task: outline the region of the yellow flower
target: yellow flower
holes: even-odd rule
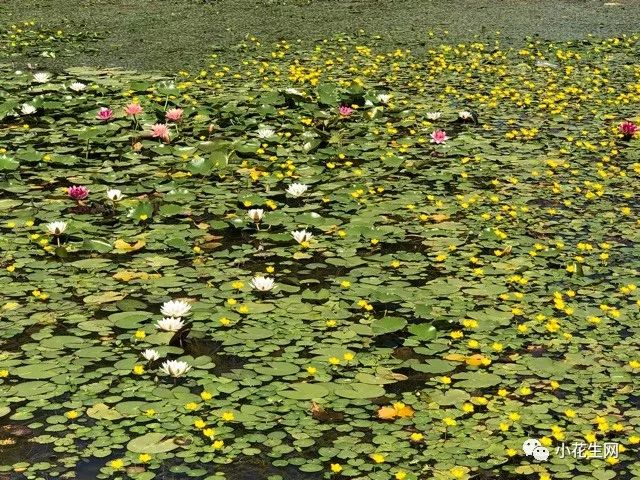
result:
[[[540,443],[541,443],[543,447],[547,447],[551,445],[554,442],[548,437],[543,437],[540,439]]]
[[[151,417],[155,415],[155,413],[156,413],[154,409],[147,409],[144,413],[147,417]]]
[[[143,453],[138,456],[139,461],[143,463],[148,463],[152,458],[151,454]]]
[[[242,305],[238,307],[237,311],[242,314],[246,314],[249,313],[249,307],[246,305]]]
[[[450,377],[446,376],[441,376],[443,377],[440,377],[441,382],[445,384],[451,384],[452,381]]]
[[[497,392],[500,397],[506,397],[508,395],[508,391],[506,389],[502,388],[503,389],[499,389],[498,392]]]
[[[349,352],[345,352],[343,356],[344,360],[349,361],[353,360],[354,358],[354,354]]]
[[[233,413],[234,412],[223,412],[222,417],[223,420],[226,421],[233,421],[235,417]]]
[[[516,455],[518,451],[512,448],[508,448],[506,452],[507,456],[512,457]]]
[[[348,280],[343,280],[340,284],[342,288],[349,288],[351,286],[351,282],[347,281]]]
[[[453,426],[457,425],[457,424],[456,420],[450,417],[445,417],[443,420],[446,426]]]
[[[133,368],[133,373],[137,375],[142,375],[144,372],[144,366],[142,365],[135,365]]]
[[[79,416],[79,414],[76,410],[73,410],[66,412],[66,414],[65,414],[67,418],[72,420],[78,418]]]
[[[243,288],[244,284],[242,281],[234,281],[232,284],[232,288],[239,290]]]
[[[336,357],[330,357],[328,360],[328,362],[332,365],[338,365],[340,363],[340,359],[339,359]]]
[[[406,472],[402,471],[397,471],[394,476],[395,480],[405,480],[407,476]]]
[[[146,333],[145,332],[141,330],[137,330],[134,335],[136,339],[144,339],[146,335]]]
[[[510,420],[515,422],[520,420],[521,418],[520,414],[519,414],[516,412],[511,412],[508,417],[509,417]]]
[[[469,403],[465,403],[462,407],[462,410],[467,413],[470,413],[474,411],[474,407],[473,404]]]
[[[410,434],[410,439],[415,442],[419,442],[423,440],[424,439],[424,435],[421,433],[417,432]]]
[[[124,467],[124,463],[122,459],[115,459],[117,460],[112,460],[109,465],[110,465],[111,468],[115,470],[118,470]]]
[[[202,391],[204,392],[201,392],[200,397],[205,401],[211,400],[213,396],[210,392],[206,391]]]
[[[188,410],[195,410],[198,408],[198,404],[194,402],[190,402],[185,405],[185,408]]]
[[[9,371],[5,369],[1,369],[3,370],[0,370],[0,378],[4,378],[8,377],[9,373]]]
[[[208,438],[212,438],[214,437],[216,432],[215,429],[211,428],[206,428],[202,430],[202,434]]]
[[[383,463],[385,460],[385,456],[379,453],[373,453],[375,454],[371,454],[370,457],[375,463]]]
[[[574,418],[576,416],[576,412],[575,411],[571,409],[566,409],[564,413],[569,418]]]
[[[464,477],[466,473],[466,469],[462,467],[457,466],[450,469],[450,471],[451,475],[455,478],[462,478]]]
[[[317,372],[317,368],[312,366],[310,366],[306,369],[309,375],[315,375]]]
[[[206,427],[206,423],[204,420],[200,419],[196,419],[194,422],[194,426],[199,429],[203,429]]]
[[[224,326],[228,326],[231,322],[228,318],[224,317],[223,317],[219,319],[220,324]]]
[[[333,473],[340,473],[342,470],[342,466],[339,464],[335,463],[330,465],[330,468]]]
[[[335,320],[327,320],[326,322],[326,326],[332,328],[330,327],[335,327],[337,325],[337,321]]]
[[[212,446],[215,450],[222,449],[224,446],[224,441],[222,440],[218,440],[213,442]]]

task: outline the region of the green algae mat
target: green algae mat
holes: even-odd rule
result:
[[[0,335],[0,478],[226,479],[631,479],[640,476],[637,454],[640,442],[638,240],[640,36],[561,44],[525,43],[517,49],[479,43],[440,46],[423,53],[379,48],[377,37],[336,38],[308,46],[285,42],[265,46],[252,37],[239,47],[237,64],[212,63],[201,71],[155,76],[115,70],[16,71],[9,63],[14,54],[60,55],[90,39],[20,24],[1,34],[0,147],[1,270]]]

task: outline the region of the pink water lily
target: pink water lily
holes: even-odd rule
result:
[[[341,105],[339,108],[339,114],[344,117],[348,117],[349,116],[353,113],[353,109],[350,107],[346,105]]]
[[[89,194],[88,188],[84,186],[71,186],[67,188],[67,193],[70,198],[77,201],[82,200],[87,198]]]
[[[432,132],[431,137],[431,142],[437,144],[443,144],[446,140],[450,139],[449,138],[444,130],[439,129]]]
[[[134,116],[142,114],[143,110],[139,103],[131,103],[124,108],[125,114],[130,116]]]
[[[625,138],[629,139],[635,135],[640,129],[636,124],[630,121],[624,121],[619,124],[618,129],[619,133],[621,133]]]
[[[165,124],[154,124],[151,128],[151,136],[154,138],[159,138],[166,142],[170,141],[170,135],[168,126]]]
[[[179,122],[182,118],[184,110],[179,108],[174,108],[169,110],[165,113],[165,117],[167,121]]]
[[[97,114],[97,118],[103,121],[107,121],[113,118],[113,110],[107,107],[101,107],[98,112]]]

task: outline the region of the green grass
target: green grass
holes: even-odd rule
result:
[[[39,65],[49,68],[59,68],[81,64],[101,67],[116,66],[140,70],[176,70],[184,68],[198,68],[206,63],[206,56],[218,48],[224,56],[233,56],[233,51],[228,49],[250,33],[267,42],[282,39],[301,39],[309,42],[339,33],[353,32],[364,29],[369,33],[382,35],[391,46],[470,40],[476,37],[482,40],[491,39],[499,30],[503,41],[519,43],[527,36],[538,35],[545,39],[556,40],[583,38],[591,34],[597,36],[612,36],[632,32],[640,23],[640,3],[636,0],[620,0],[621,5],[607,6],[601,1],[495,1],[491,0],[438,2],[409,0],[391,1],[331,0],[225,0],[206,2],[195,0],[88,0],[79,9],[77,0],[7,0],[0,8],[1,23],[31,20],[54,27],[64,26],[74,31],[90,30],[102,34],[105,38],[98,46],[97,52],[51,61],[38,60]],[[429,39],[427,31],[432,31],[436,34]]]

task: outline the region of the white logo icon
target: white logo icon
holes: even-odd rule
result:
[[[536,439],[527,439],[523,444],[523,450],[527,456],[533,456],[535,460],[540,461],[546,461],[549,456],[549,450],[545,447],[542,446],[540,442]]]
[[[550,453],[548,449],[542,446],[537,446],[533,451],[533,456],[535,460],[540,461],[546,461],[548,458]]]

